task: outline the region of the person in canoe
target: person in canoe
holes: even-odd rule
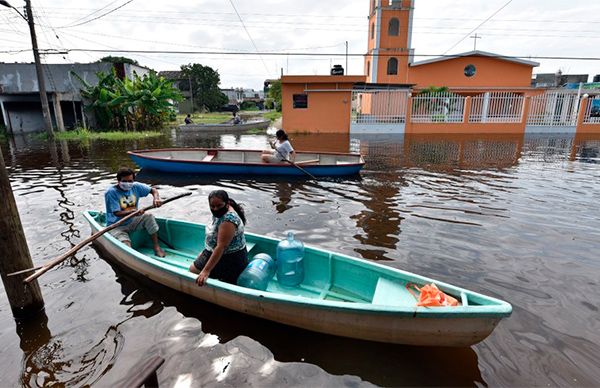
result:
[[[235,125],[241,124],[242,122],[241,118],[239,117],[235,111],[231,114],[233,114],[233,117],[231,122]]]
[[[193,124],[193,122],[191,118],[191,116],[192,115],[188,114],[187,115],[184,120],[184,121],[186,125]]]
[[[125,167],[121,167],[117,173],[117,184],[108,188],[105,194],[106,218],[106,226],[111,225],[126,216],[138,210],[138,205],[139,199],[152,193],[154,205],[158,207],[161,205],[161,200],[157,189],[153,188],[143,183],[135,182],[135,173],[131,168]],[[123,224],[110,231],[113,236],[127,245],[131,247],[131,242],[129,233],[139,230],[145,230],[151,237],[155,254],[160,257],[164,257],[165,253],[161,248],[158,241],[158,234],[159,227],[153,215],[143,213],[134,217]]]
[[[211,191],[208,197],[210,210],[212,214],[212,222],[206,225],[205,232],[205,248],[199,255],[189,269],[192,273],[199,274],[195,282],[200,286],[204,286],[208,277],[217,279],[232,284],[236,284],[238,278],[248,264],[248,255],[244,233],[244,226],[246,222],[245,212],[237,202],[230,198],[227,192],[223,190]]]
[[[276,132],[277,142],[269,142],[273,150],[264,150],[261,155],[262,161],[266,163],[279,163],[283,161],[288,160],[293,162],[295,159],[295,153],[287,135],[284,130],[280,129]]]

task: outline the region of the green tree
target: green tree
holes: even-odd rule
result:
[[[106,56],[102,58],[97,62],[121,63],[125,63],[128,64],[139,65],[138,61],[126,57],[120,56]]]
[[[220,109],[222,106],[227,104],[228,100],[227,96],[219,90],[220,76],[218,72],[210,67],[199,64],[181,65],[182,76],[187,79],[191,80],[194,103],[195,107],[204,108],[213,111]]]
[[[98,84],[93,86],[87,83],[76,74],[71,72],[82,84],[81,94],[86,100],[86,108],[94,112],[98,124],[101,128],[135,130],[144,130],[160,128],[174,116],[173,102],[182,100],[180,92],[172,86],[172,82],[156,76],[153,72],[142,77],[134,73],[133,79],[126,78],[122,80],[118,78],[114,70],[110,73],[97,72]]]
[[[281,80],[277,80],[273,82],[272,82],[269,88],[268,93],[268,98],[272,99],[275,103],[276,109],[280,113],[282,109],[282,87]]]

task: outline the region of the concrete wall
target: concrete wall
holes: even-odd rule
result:
[[[284,130],[288,132],[335,133],[350,133],[350,123],[352,88],[355,82],[365,82],[365,76],[283,76],[282,81],[282,111],[283,115],[282,124]],[[308,98],[308,107],[300,109],[293,107],[293,94],[306,94]]]
[[[411,67],[409,73],[409,83],[416,84],[415,88],[419,89],[434,86],[458,87],[463,88],[497,88],[501,87],[516,88],[530,87],[533,66],[506,61],[499,59],[480,56],[470,56],[445,60]],[[475,75],[471,77],[464,76],[464,68],[471,63],[477,68]]]
[[[72,70],[88,83],[93,84],[97,82],[96,72],[100,71],[109,72],[112,68],[112,64],[108,63],[90,63],[88,64],[49,64],[43,65],[46,89],[48,93],[56,92],[67,93],[73,93],[79,96],[80,83],[70,73]],[[0,94],[13,94],[32,93],[39,92],[39,88],[34,64],[26,64],[18,63],[12,64],[4,63],[0,63]]]

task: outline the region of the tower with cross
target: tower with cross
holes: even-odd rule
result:
[[[408,83],[408,68],[412,60],[413,51],[411,45],[414,0],[370,0],[370,5],[368,39],[368,51],[365,57],[365,72],[368,83]]]

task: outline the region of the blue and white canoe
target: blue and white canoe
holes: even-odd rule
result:
[[[484,340],[503,318],[511,314],[512,306],[503,301],[439,281],[383,265],[314,247],[305,247],[304,264],[305,279],[296,287],[285,287],[275,278],[271,279],[265,291],[250,289],[209,278],[204,288],[195,284],[196,275],[187,270],[204,246],[205,225],[182,221],[158,218],[160,238],[172,247],[163,247],[167,257],[161,258],[154,255],[150,238],[146,233],[137,232],[132,235],[132,247],[127,246],[107,233],[93,241],[105,258],[134,273],[176,290],[228,309],[284,324],[332,335],[389,343],[429,346],[469,346]],[[415,298],[408,289],[409,284],[421,285],[435,283],[440,290],[455,297],[461,304],[455,307],[417,307]],[[258,253],[266,253],[275,258],[278,240],[246,232],[247,249],[251,258]],[[86,211],[84,215],[94,233],[104,228],[104,215],[98,212]]]
[[[305,176],[304,172],[293,165],[286,162],[276,163],[265,163],[261,161],[261,150],[226,149],[186,148],[164,149],[129,151],[128,155],[141,168],[173,173],[205,174],[248,175],[272,175]],[[326,153],[306,152],[298,151],[296,155],[295,163],[303,169],[315,176],[345,176],[358,174],[366,162],[360,154],[342,153]]]

